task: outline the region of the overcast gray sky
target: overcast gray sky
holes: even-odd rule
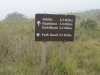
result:
[[[29,17],[32,18],[33,18],[36,13],[44,13],[46,11],[48,13],[54,14],[56,13],[71,12],[75,12],[88,10],[93,9],[100,9],[100,0],[0,0],[0,20],[4,19],[8,13],[12,13],[16,11],[20,13],[24,14]]]

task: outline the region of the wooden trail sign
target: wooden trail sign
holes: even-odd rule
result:
[[[36,14],[35,17],[35,41],[73,41],[74,40],[74,36],[75,22],[75,16],[73,15],[64,15],[50,14]]]

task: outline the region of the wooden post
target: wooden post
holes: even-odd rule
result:
[[[46,42],[42,42],[42,67],[44,70],[46,63]]]
[[[66,41],[64,41],[66,40],[62,41],[61,46],[61,59],[64,59],[65,53],[65,45]],[[67,15],[66,11],[64,15],[66,16]]]
[[[46,43],[45,39],[42,43],[42,69],[44,69],[46,64]],[[46,15],[46,10],[44,14]]]
[[[67,42],[62,42],[61,45],[61,59],[64,59],[65,53],[65,43]]]

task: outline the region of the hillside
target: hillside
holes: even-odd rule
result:
[[[100,9],[92,9],[90,10],[89,10],[82,12],[70,13],[68,14],[73,14],[83,16],[90,16],[98,14],[100,14]]]
[[[98,15],[100,15],[100,9],[95,9],[97,10],[92,10],[84,12],[78,13],[71,13],[76,15],[75,34],[75,38],[73,42],[66,42],[66,47],[65,56],[64,60],[61,60],[60,56],[61,48],[61,42],[47,42],[47,56],[46,67],[43,71],[42,69],[41,64],[41,56],[42,42],[37,42],[36,43],[34,34],[35,32],[35,21],[30,19],[25,19],[20,21],[18,20],[5,20],[0,22],[0,75],[100,75],[100,26],[100,20]]]

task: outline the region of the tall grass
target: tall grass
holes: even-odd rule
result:
[[[34,22],[31,20],[27,21],[20,21],[22,22],[15,21],[9,22],[11,21],[1,22],[0,25],[0,75],[100,75],[100,58],[99,60],[100,54],[100,38],[97,37],[96,39],[94,38],[89,38],[85,35],[82,34],[78,31],[75,32],[75,36],[78,38],[73,42],[66,42],[66,51],[64,60],[61,60],[60,56],[61,48],[61,43],[59,42],[47,42],[47,56],[46,67],[44,71],[42,70],[41,65],[41,47],[42,43],[40,42],[35,42],[34,39]],[[86,39],[88,38],[88,40]],[[98,34],[98,31],[97,32]]]

